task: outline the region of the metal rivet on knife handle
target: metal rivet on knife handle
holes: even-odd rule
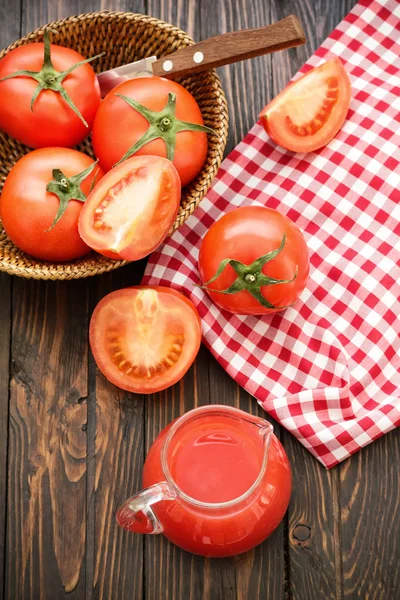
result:
[[[194,53],[193,58],[194,62],[198,64],[202,62],[204,58],[204,54],[203,53],[198,51],[199,52],[195,52],[195,55]]]
[[[171,60],[166,60],[165,62],[164,60],[163,67],[164,71],[168,72],[172,70],[173,66],[173,64]]]

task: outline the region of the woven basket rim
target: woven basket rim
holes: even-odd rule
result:
[[[70,279],[83,278],[107,272],[126,265],[130,261],[109,259],[96,253],[92,253],[74,261],[59,263],[48,262],[37,259],[24,253],[12,245],[11,241],[7,240],[5,233],[2,234],[0,220],[0,270],[8,273],[27,278],[44,279]],[[211,77],[212,87],[210,94],[215,93],[216,103],[221,113],[219,132],[219,144],[218,155],[211,165],[206,168],[206,163],[200,174],[185,189],[185,195],[188,199],[185,205],[181,204],[171,233],[181,226],[194,211],[208,190],[222,160],[227,139],[228,117],[226,100],[219,78],[214,69],[205,73]],[[183,46],[194,45],[194,40],[185,31],[174,25],[150,15],[126,11],[101,10],[69,16],[38,27],[36,29],[10,44],[0,52],[0,59],[15,48],[32,42],[43,35],[47,28],[59,29],[79,21],[87,21],[95,19],[117,19],[140,22],[146,25],[151,25],[167,30],[168,34],[185,37]],[[4,256],[9,245],[14,254]],[[57,45],[57,36],[55,35],[51,42]],[[210,141],[206,162],[209,162]],[[201,184],[197,183],[201,175],[204,180]],[[67,45],[62,39],[60,45]]]

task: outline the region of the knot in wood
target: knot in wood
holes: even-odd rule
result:
[[[311,528],[308,526],[304,524],[297,524],[293,529],[292,534],[294,539],[299,542],[305,542],[310,537],[311,533]]]

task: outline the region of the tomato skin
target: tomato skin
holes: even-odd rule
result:
[[[68,261],[82,256],[91,251],[78,234],[78,220],[83,204],[79,201],[71,200],[68,205],[66,211],[51,231],[47,231],[54,221],[60,202],[56,195],[46,191],[46,185],[53,179],[52,170],[58,168],[68,177],[78,174],[94,163],[93,159],[76,150],[64,148],[46,148],[35,150],[25,155],[14,165],[5,182],[0,200],[0,212],[4,228],[9,238],[23,251],[39,259],[58,262]],[[97,167],[83,182],[80,189],[88,195]],[[99,168],[96,181],[102,177],[103,173]]]
[[[98,110],[94,124],[92,141],[95,154],[105,171],[109,171],[122,157],[137,140],[141,138],[148,128],[148,121],[121,98],[117,94],[132,98],[153,111],[161,111],[167,103],[169,93],[176,93],[176,117],[183,121],[204,125],[200,109],[192,95],[182,86],[176,82],[157,77],[131,79],[121,84],[109,92]],[[177,133],[175,153],[173,162],[179,174],[183,186],[187,185],[201,170],[207,156],[207,134],[203,132],[184,131]],[[154,155],[166,157],[166,149],[164,141],[159,138],[142,147],[135,155]]]
[[[277,144],[286,149],[295,152],[311,152],[325,146],[335,137],[342,127],[347,115],[351,99],[351,85],[349,77],[339,57],[334,57],[321,65],[312,69],[297,80],[291,83],[261,111],[259,117],[266,132]],[[302,135],[296,134],[288,127],[287,118],[291,119],[294,113],[298,114],[304,104],[306,114],[310,109],[310,100],[323,94],[315,94],[316,90],[326,85],[329,78],[335,78],[338,83],[338,95],[334,106],[328,109],[329,115],[325,112],[326,116],[321,127],[314,133],[307,134],[303,131]],[[309,89],[305,95],[303,91],[299,94],[300,99],[296,101],[296,93],[300,86],[305,89],[309,81]],[[316,118],[323,114],[318,112],[313,116]]]
[[[290,219],[273,209],[260,206],[244,206],[231,211],[214,223],[203,238],[199,255],[199,269],[203,285],[215,275],[222,260],[230,258],[249,265],[261,256],[280,247],[284,233],[286,237],[285,246],[278,256],[263,267],[262,272],[266,275],[278,279],[291,279],[298,266],[298,274],[292,283],[260,287],[264,297],[277,308],[273,309],[264,307],[246,290],[230,295],[207,291],[212,300],[222,309],[235,314],[260,315],[276,312],[296,301],[306,285],[309,273],[308,249],[302,233]],[[232,284],[238,275],[229,264],[219,277],[207,287],[223,291]]]
[[[32,112],[30,106],[32,96],[38,84],[36,80],[28,77],[18,77],[0,82],[0,127],[8,134],[31,148],[53,147],[71,147],[76,145],[88,136],[91,130],[97,110],[101,101],[100,88],[94,71],[89,63],[79,67],[66,77],[62,84],[88,125],[87,128],[59,94],[50,90],[43,90],[37,98]],[[44,43],[31,43],[19,47],[9,52],[0,62],[0,78],[20,70],[40,71],[43,63],[44,51]],[[85,59],[80,54],[71,49],[51,44],[51,59],[56,71],[60,72]]]
[[[159,286],[134,286],[109,293],[99,302],[92,315],[89,333],[90,346],[98,368],[111,383],[127,391],[144,394],[156,393],[173,385],[183,377],[194,361],[201,345],[201,322],[196,307],[184,295],[170,288]],[[136,302],[142,293],[150,291],[155,298],[157,306],[152,308],[143,319],[147,330],[154,328],[155,338],[157,346],[174,333],[172,329],[178,323],[185,333],[181,355],[173,367],[162,372],[154,372],[148,377],[145,372],[141,377],[130,377],[116,367],[112,361],[111,352],[115,352],[115,339],[125,339],[140,320],[135,310]],[[140,354],[144,356],[154,349],[139,340]],[[120,358],[130,360],[129,350]],[[112,321],[113,317],[119,319],[116,326]],[[110,347],[106,346],[110,340]]]
[[[179,207],[181,188],[178,174],[172,162],[166,159],[156,156],[134,156],[109,171],[95,187],[87,199],[81,213],[79,221],[79,231],[82,238],[91,248],[108,257],[133,261],[138,260],[148,255],[160,245],[167,235],[173,224]],[[126,181],[133,173],[146,171],[147,187],[141,189],[140,198],[133,191],[131,203],[132,211],[139,202],[145,210],[147,203],[153,202],[152,211],[141,218],[137,214],[132,225],[132,235],[125,233],[127,240],[118,248],[114,248],[113,241],[118,235],[118,230],[111,229],[112,237],[108,231],[103,232],[95,229],[95,222],[96,212],[106,197],[113,196],[111,203],[119,203],[119,192],[112,191],[120,186],[121,181]],[[124,224],[129,223],[129,206],[124,206]],[[150,187],[157,177],[156,189],[150,191]],[[149,195],[145,197],[147,188]]]

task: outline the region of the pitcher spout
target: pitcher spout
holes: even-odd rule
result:
[[[257,428],[259,435],[268,438],[273,434],[274,430],[273,425],[264,419],[257,417],[253,417],[249,415],[247,419],[246,420],[251,423]]]

